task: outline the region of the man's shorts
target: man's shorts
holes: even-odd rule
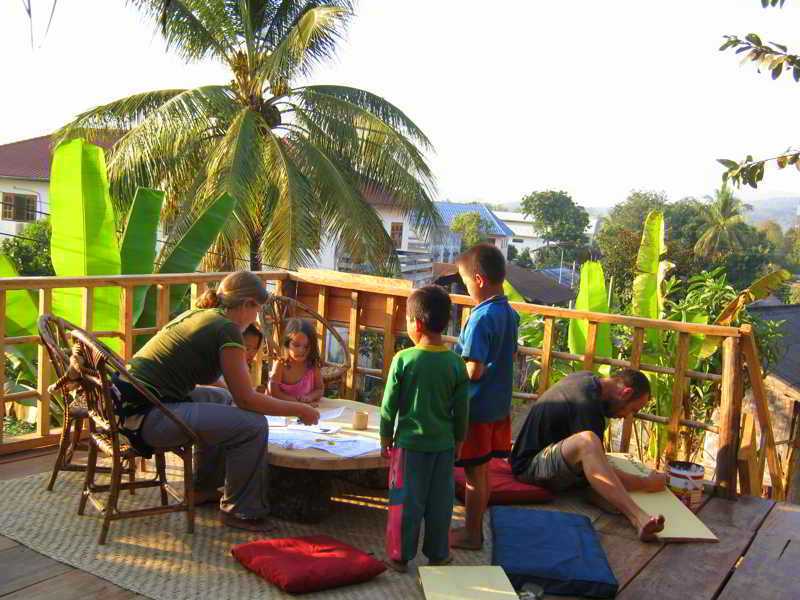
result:
[[[511,424],[510,416],[493,422],[470,422],[459,459],[455,466],[472,466],[479,465],[489,462],[493,457],[504,458],[509,456],[511,448]]]
[[[570,466],[565,459],[561,450],[562,440],[546,447],[533,457],[527,468],[516,477],[519,481],[547,488],[552,491],[560,491],[575,487],[585,487],[588,483],[580,466]]]

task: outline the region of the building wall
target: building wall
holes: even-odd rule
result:
[[[0,177],[0,193],[5,193],[37,195],[37,219],[44,218],[49,211],[49,182],[43,181],[32,181]],[[27,223],[3,220],[1,211],[0,214],[0,233],[9,234],[19,234]]]

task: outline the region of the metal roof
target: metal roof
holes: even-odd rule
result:
[[[489,235],[512,237],[516,234],[487,207],[481,204],[475,203],[434,202],[435,205],[441,216],[445,226],[450,227],[454,219],[459,215],[474,212],[476,212],[491,225]]]
[[[772,367],[772,374],[778,377],[796,389],[800,389],[800,304],[793,304],[789,305],[769,306],[748,306],[747,311],[765,320],[774,321],[784,321],[781,328],[784,335],[781,343],[784,354],[777,364]]]

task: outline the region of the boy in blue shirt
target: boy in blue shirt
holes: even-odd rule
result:
[[[465,361],[470,383],[469,427],[457,465],[464,467],[466,479],[465,510],[465,527],[451,530],[451,547],[479,551],[483,545],[482,524],[483,514],[487,507],[490,488],[488,465],[492,457],[507,458],[511,449],[511,434],[510,413],[513,382],[513,367],[517,344],[519,316],[510,306],[503,290],[505,275],[505,259],[499,248],[489,244],[478,244],[459,256],[456,262],[461,277],[471,298],[477,302],[461,334],[457,350]]]

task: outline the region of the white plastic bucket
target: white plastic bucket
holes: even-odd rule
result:
[[[668,465],[667,473],[668,479],[668,487],[674,493],[678,499],[694,512],[698,510],[702,502],[703,482],[704,474],[705,470],[703,466],[695,463],[680,461],[671,461]]]

